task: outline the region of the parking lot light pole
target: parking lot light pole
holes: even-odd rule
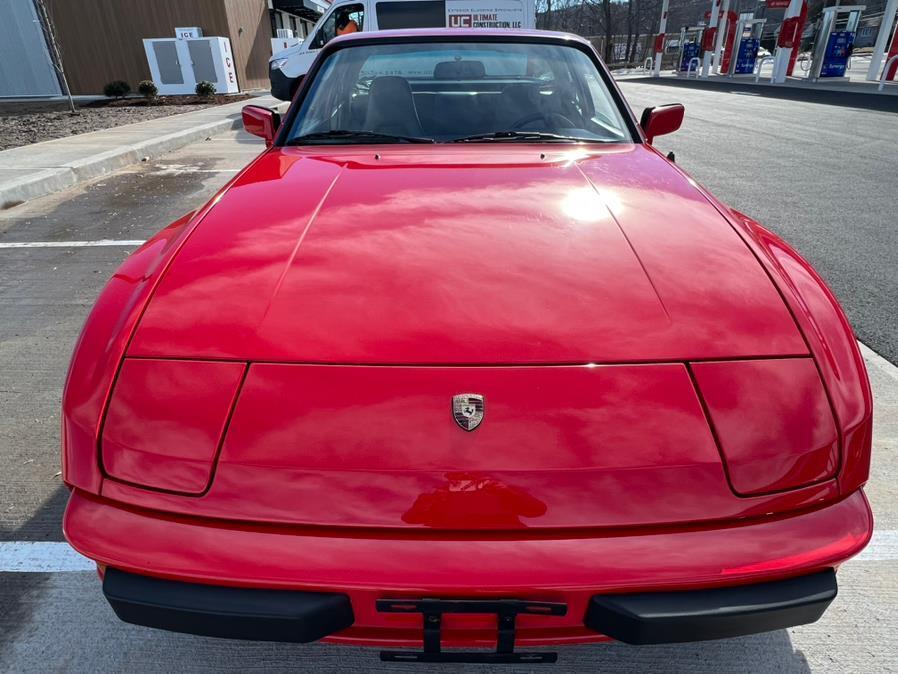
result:
[[[653,73],[653,77],[659,77],[661,68],[665,45],[666,30],[669,5],[669,0],[663,0],[662,5],[658,36],[656,35]]]

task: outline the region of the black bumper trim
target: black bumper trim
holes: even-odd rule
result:
[[[349,597],[343,594],[225,587],[172,581],[128,573],[112,568],[106,568],[102,591],[118,617],[125,622],[150,627],[205,636],[265,641],[312,642],[353,625],[354,617]]]
[[[593,596],[590,602],[585,622],[588,627],[622,642],[633,644],[652,644],[686,642],[735,637],[810,623],[817,621],[838,593],[834,570],[781,581],[717,589],[685,591]]]

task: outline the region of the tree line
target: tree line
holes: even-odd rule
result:
[[[657,32],[662,0],[537,0],[537,27],[542,29],[569,32],[592,38],[607,64],[621,61],[634,62],[641,57],[641,47],[646,44],[646,38]]]

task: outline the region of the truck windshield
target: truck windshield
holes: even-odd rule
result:
[[[580,49],[567,45],[478,41],[348,46],[330,55],[318,71],[291,127],[287,145],[405,142],[634,142],[623,116],[592,59]]]

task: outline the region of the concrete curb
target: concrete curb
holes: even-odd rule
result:
[[[55,192],[63,190],[82,182],[138,162],[144,157],[155,157],[200,140],[240,127],[242,123],[240,111],[245,104],[268,104],[267,99],[258,101],[249,100],[223,106],[226,115],[222,118],[159,135],[153,132],[153,121],[167,126],[177,118],[211,112],[212,110],[197,111],[98,131],[16,148],[0,153],[0,210]],[[65,147],[67,141],[73,141],[70,145],[81,143],[105,133],[128,131],[140,124],[146,125],[145,139],[116,145],[108,150],[90,153],[57,166],[37,167],[23,176],[3,178],[3,170],[16,170],[16,158],[7,153],[26,154],[37,154]],[[269,106],[283,113],[290,104],[272,100]],[[186,123],[192,120],[182,119]]]
[[[725,75],[713,74],[704,78],[692,75],[688,78],[674,74],[670,69],[663,71],[659,78],[642,70],[635,70],[632,72],[618,72],[612,71],[612,75],[615,79],[626,80],[668,80],[693,83],[697,82],[756,86],[815,91],[825,91],[845,93],[884,95],[898,95],[898,86],[891,89],[887,85],[882,92],[878,91],[878,82],[864,81],[843,81],[828,83],[825,79],[817,82],[809,82],[801,78],[789,77],[784,83],[770,84],[770,73],[763,75],[755,82],[755,75],[738,75],[732,78]]]

